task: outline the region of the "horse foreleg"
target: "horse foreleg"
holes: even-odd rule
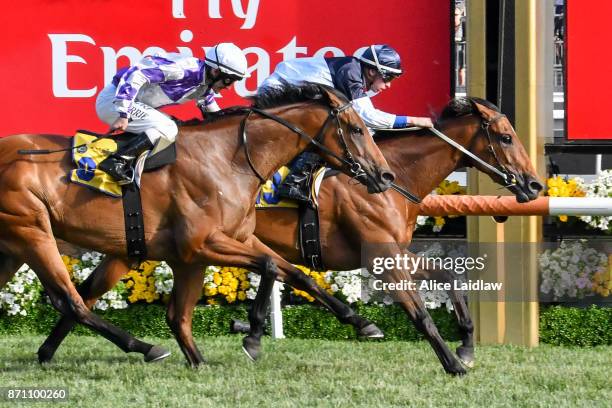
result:
[[[443,366],[446,372],[455,375],[464,375],[466,371],[449,348],[441,337],[436,326],[416,290],[406,290],[404,291],[396,291],[392,293],[395,301],[399,302],[419,332],[421,332],[431,345]],[[395,269],[384,271],[382,276],[385,282],[390,283],[399,283],[403,281],[413,280],[403,270]]]
[[[458,324],[462,343],[456,350],[457,355],[466,366],[470,368],[474,367],[474,357],[475,359],[473,334],[474,328],[470,313],[464,298],[459,292],[454,289],[453,276],[449,271],[443,270],[431,270],[419,269],[412,275],[414,280],[434,279],[449,283],[451,288],[447,292],[451,301]]]
[[[0,253],[0,289],[12,278],[23,263],[15,259],[4,254]]]
[[[167,322],[189,364],[193,367],[195,367],[205,362],[193,339],[192,328],[192,317],[195,306],[202,294],[202,290],[204,277],[204,268],[202,264],[192,265],[176,264],[174,263],[170,265],[173,270],[174,278],[174,283],[167,310]]]

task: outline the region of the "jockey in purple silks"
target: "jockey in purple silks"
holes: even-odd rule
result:
[[[101,163],[98,168],[115,178],[120,184],[132,182],[133,176],[131,161],[147,150],[151,150],[150,155],[155,154],[174,143],[178,129],[172,118],[156,109],[164,106],[184,103],[193,99],[203,113],[217,111],[219,107],[215,100],[215,94],[232,85],[234,82],[248,77],[246,56],[234,43],[221,43],[207,50],[204,60],[178,54],[168,54],[164,56],[146,56],[133,66],[118,71],[111,83],[104,88],[97,97],[96,110],[98,117],[110,126],[111,131],[119,130],[137,134],[130,142]]]

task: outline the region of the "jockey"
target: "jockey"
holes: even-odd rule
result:
[[[157,56],[146,56],[133,66],[118,71],[111,83],[102,90],[96,99],[96,111],[99,118],[110,126],[111,131],[126,131],[137,134],[129,143],[101,163],[98,167],[113,177],[121,184],[130,183],[134,177],[130,162],[147,150],[152,150],[149,154],[155,154],[172,144],[175,140],[178,129],[172,118],[156,109],[164,106],[184,103],[190,100],[195,100],[202,113],[218,111],[220,109],[215,100],[215,94],[230,86],[235,82],[249,76],[247,72],[247,61],[242,51],[234,43],[221,43],[207,50],[204,60],[178,54],[169,54],[165,57]]]
[[[399,54],[388,45],[371,45],[358,57],[312,57],[292,59],[279,63],[274,72],[261,84],[260,89],[280,86],[284,83],[295,84],[302,82],[312,82],[330,86],[340,91],[351,101],[354,108],[370,129],[395,129],[413,126],[424,127],[433,127],[431,118],[391,114],[377,109],[373,105],[370,98],[378,93],[390,88],[392,81],[403,73]],[[294,161],[290,173],[280,187],[279,195],[301,201],[310,200],[300,189],[309,176],[309,171],[318,164],[318,156],[311,154],[302,154]]]

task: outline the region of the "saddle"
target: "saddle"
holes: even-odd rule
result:
[[[339,174],[338,170],[333,170],[323,167],[317,168],[309,178],[311,181],[307,187],[307,192],[311,199],[307,202],[298,202],[288,199],[280,197],[278,193],[278,188],[289,172],[289,168],[283,165],[261,188],[256,200],[256,210],[265,210],[279,208],[294,208],[298,210],[299,214],[299,228],[298,241],[304,265],[313,270],[321,271],[325,269],[322,260],[321,253],[319,219],[317,198],[319,189],[324,179]]]
[[[139,185],[139,172],[152,171],[176,161],[176,149],[175,143],[153,156],[149,157],[144,154],[137,160],[136,166],[138,175],[133,183],[121,186],[111,177],[97,168],[99,164],[123,145],[129,142],[133,134],[126,133],[111,137],[79,129],[73,138],[73,160],[77,168],[70,171],[69,179],[73,182],[101,192],[112,197],[122,197],[128,258],[138,265],[147,258],[147,251],[144,234],[144,224]]]

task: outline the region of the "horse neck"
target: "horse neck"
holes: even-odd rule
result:
[[[430,193],[452,172],[463,165],[464,154],[435,135],[430,131],[425,129],[420,131],[408,132],[382,141],[378,144],[389,165],[396,175],[396,183],[407,188],[416,195],[422,198]],[[477,130],[478,122],[473,119],[458,118],[446,122],[442,127],[441,131],[454,140],[468,148]]]
[[[271,179],[275,171],[283,165],[289,162],[308,147],[309,141],[281,124],[255,114],[248,119],[246,127],[249,155],[258,173],[266,180]],[[267,111],[280,117],[301,129],[312,138],[316,137],[326,117],[326,111],[323,106],[308,104],[300,104],[276,108]],[[250,166],[246,160],[243,146],[241,146],[239,155],[243,157],[245,161],[240,161],[247,170],[252,173]],[[318,114],[319,120],[314,121],[319,125],[313,126],[313,114]]]

